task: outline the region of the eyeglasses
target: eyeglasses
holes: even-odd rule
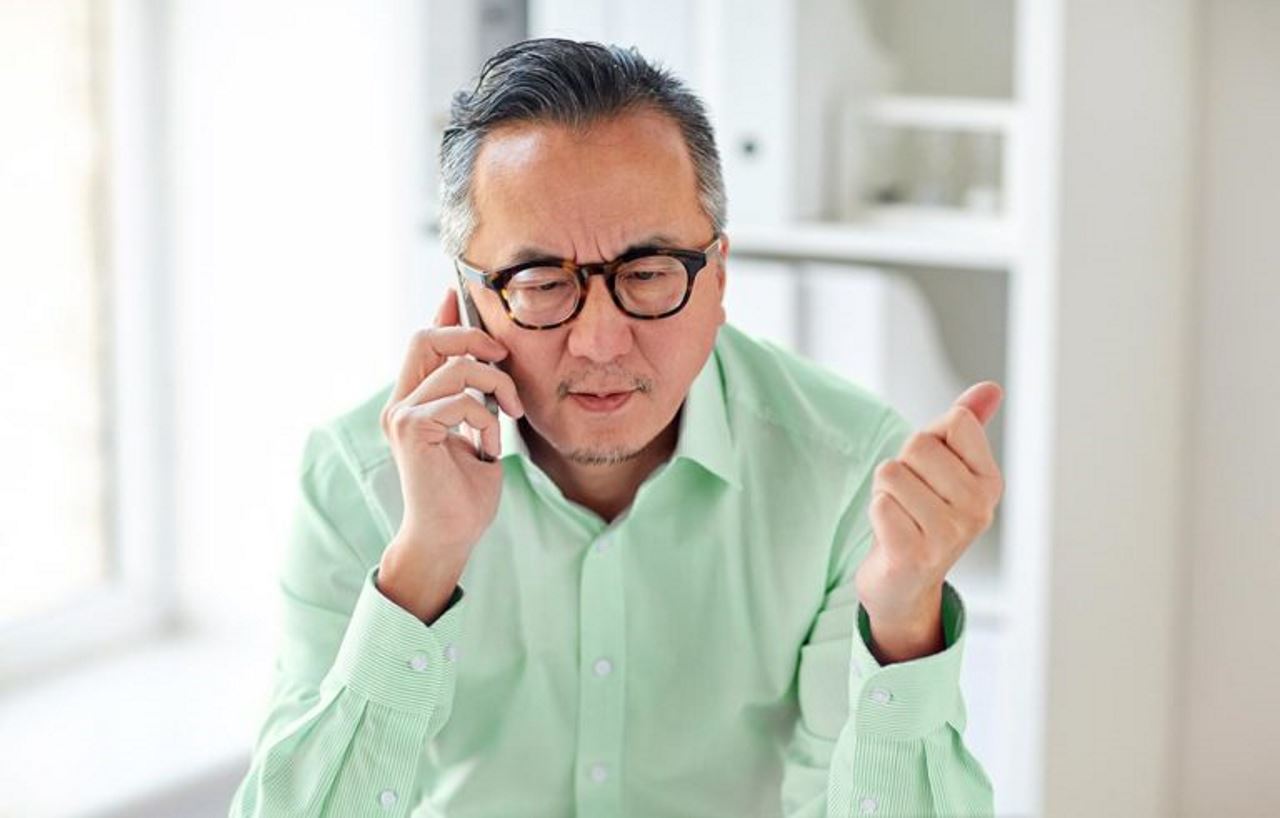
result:
[[[635,248],[611,261],[594,264],[577,264],[571,260],[552,258],[535,259],[487,273],[456,256],[453,263],[459,273],[497,292],[509,317],[516,325],[528,329],[551,329],[566,324],[578,315],[583,307],[590,275],[602,275],[615,304],[623,313],[634,318],[648,320],[664,318],[679,312],[687,303],[697,275],[707,264],[708,255],[719,247],[720,237],[718,233],[703,250],[656,247]]]

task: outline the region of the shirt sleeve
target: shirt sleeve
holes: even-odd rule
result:
[[[232,799],[229,818],[407,817],[417,801],[418,773],[426,742],[442,728],[449,716],[455,687],[456,639],[468,604],[462,587],[456,588],[446,611],[429,626],[382,594],[377,587],[377,559],[384,544],[368,539],[380,536],[356,476],[334,433],[322,428],[309,436],[302,460],[301,485],[280,580],[284,626],[267,713],[256,739],[249,768]]]
[[[944,583],[941,609],[945,649],[933,655],[883,666],[872,655],[870,622],[856,595],[854,576],[870,545],[872,531],[867,513],[875,465],[897,455],[912,429],[896,411],[890,409],[863,463],[855,496],[838,527],[832,581],[801,652],[798,671],[799,720],[786,750],[782,790],[783,813],[791,818],[848,818],[852,816],[993,816],[993,789],[984,768],[963,743],[966,715],[959,679],[965,632],[965,612],[962,599],[950,582]]]

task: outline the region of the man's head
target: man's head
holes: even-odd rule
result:
[[[724,230],[725,202],[718,152],[702,103],[679,81],[632,50],[564,40],[532,40],[504,49],[486,63],[473,91],[457,93],[442,147],[442,236],[445,251],[487,271],[508,267],[529,252],[585,263],[607,262],[640,243],[699,250]],[[686,307],[669,317],[649,321],[625,315],[613,302],[601,276],[591,276],[580,314],[566,325],[541,331],[513,325],[496,292],[473,283],[470,287],[488,331],[512,351],[502,364],[516,382],[531,428],[564,458],[580,464],[606,464],[636,456],[670,426],[691,384],[710,353],[723,313],[725,238],[696,277]],[[603,412],[573,394],[631,392],[619,408]]]

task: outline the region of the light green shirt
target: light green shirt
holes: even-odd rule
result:
[[[867,513],[875,465],[896,455],[913,430],[901,415],[867,390],[783,349],[725,325],[683,405],[675,454],[643,481],[630,508],[611,523],[568,499],[530,458],[515,422],[502,414],[503,486],[497,517],[474,549],[447,611],[429,627],[384,597],[375,586],[377,565],[404,512],[397,471],[378,419],[392,385],[309,435],[300,472],[301,495],[282,573],[284,633],[270,706],[247,774],[234,797],[231,816],[446,816],[450,818],[548,816],[703,817],[993,814],[990,780],[962,741],[966,715],[959,684],[965,609],[950,582],[943,589],[944,652],[882,667],[869,651],[869,623],[855,593],[854,574],[873,536]]]

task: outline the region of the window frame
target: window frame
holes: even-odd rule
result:
[[[98,102],[106,136],[105,183],[99,186],[102,270],[109,313],[104,357],[107,511],[107,577],[60,607],[0,627],[0,684],[32,679],[80,662],[87,656],[142,642],[174,631],[178,622],[175,417],[173,391],[173,289],[170,275],[172,217],[168,152],[170,12],[166,4],[132,0],[119,0],[93,5],[95,63],[106,68],[100,78]]]

